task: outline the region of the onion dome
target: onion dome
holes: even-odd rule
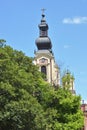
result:
[[[48,36],[48,24],[46,23],[45,16],[43,13],[42,16],[41,22],[38,27],[39,27],[39,32],[40,30],[39,34],[39,38],[37,38],[35,42],[38,49],[39,50],[50,50],[52,47],[51,41],[49,37]]]

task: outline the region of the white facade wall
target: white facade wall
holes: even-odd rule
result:
[[[39,71],[41,71],[41,66],[46,66],[47,76],[46,74],[47,82],[48,82],[57,86],[58,85],[60,85],[60,81],[58,80],[60,80],[59,75],[60,75],[58,66],[56,65],[55,60],[53,55],[50,51],[46,50],[48,51],[38,51],[36,52],[34,60],[34,64],[39,66]],[[44,62],[40,61],[43,59],[44,59]]]

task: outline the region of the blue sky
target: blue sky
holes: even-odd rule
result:
[[[7,45],[9,45],[15,49],[20,50],[21,50],[27,55],[31,57],[35,56],[34,55],[34,50],[36,49],[35,42],[36,38],[39,36],[39,32],[38,25],[40,23],[41,17],[41,9],[44,8],[46,9],[45,13],[46,17],[46,20],[49,26],[49,30],[48,34],[51,39],[53,47],[53,50],[56,61],[59,65],[61,69],[61,72],[68,68],[74,76],[75,78],[75,83],[76,93],[81,95],[83,100],[87,100],[87,59],[86,61],[87,55],[87,4],[87,0],[6,0],[0,0],[0,39],[4,38],[7,42]]]

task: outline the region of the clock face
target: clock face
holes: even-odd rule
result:
[[[42,60],[41,58],[39,62],[42,64],[47,64],[48,62],[48,60],[44,58],[42,58]]]
[[[46,59],[44,57],[43,59],[42,57],[41,62],[44,63]]]

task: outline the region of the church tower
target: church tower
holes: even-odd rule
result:
[[[73,75],[69,72],[69,70],[67,70],[67,72],[63,75],[62,80],[62,85],[65,89],[69,89],[74,96],[76,94],[75,89],[74,80],[75,80]]]
[[[53,85],[57,86],[60,85],[60,79],[59,68],[57,64],[56,65],[55,60],[52,50],[52,44],[51,40],[48,36],[48,30],[49,28],[47,23],[46,22],[44,13],[42,13],[42,17],[41,22],[38,26],[39,28],[39,36],[36,40],[35,43],[37,47],[37,51],[35,51],[35,53],[34,64],[39,66],[39,71],[40,71],[45,74],[46,78],[45,80]]]

